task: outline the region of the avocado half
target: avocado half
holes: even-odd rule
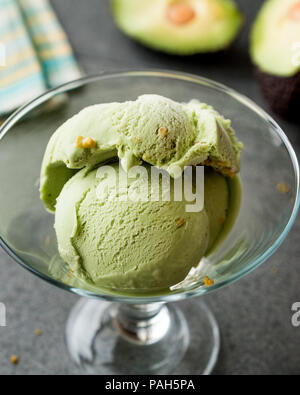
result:
[[[116,24],[124,33],[148,47],[167,53],[179,55],[190,55],[198,53],[213,52],[224,49],[230,45],[237,35],[243,23],[243,18],[233,0],[111,0],[112,11]]]
[[[257,68],[256,73],[264,95],[273,110],[281,116],[290,117],[299,116],[300,92],[300,0],[267,0],[264,4],[254,24],[251,36],[251,55],[253,62]]]

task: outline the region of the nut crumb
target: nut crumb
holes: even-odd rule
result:
[[[34,332],[36,336],[41,336],[43,334],[42,330],[38,329],[37,328]]]
[[[84,140],[83,136],[78,136],[76,142],[76,147],[79,148],[83,148],[83,138]]]
[[[162,126],[159,130],[159,132],[163,138],[166,138],[168,134],[167,128],[163,127]]]
[[[82,142],[82,144],[83,148],[87,149],[94,148],[96,145],[97,144],[96,141],[89,137],[85,138]]]
[[[235,173],[229,168],[225,168],[221,170],[222,174],[226,176],[229,176],[232,180],[235,176]]]
[[[94,148],[96,145],[97,144],[96,141],[89,137],[85,138],[82,136],[78,136],[76,142],[76,147],[81,149],[83,148],[87,149],[90,148]]]
[[[215,284],[214,280],[210,279],[207,275],[204,280],[204,282],[205,286],[209,287]]]
[[[208,159],[201,163],[202,166],[213,166],[214,164],[214,162],[212,160]]]
[[[181,218],[177,220],[176,223],[176,227],[179,228],[183,226],[185,222],[185,219],[183,218]]]
[[[289,186],[285,183],[283,182],[279,182],[281,183],[278,183],[276,187],[279,192],[283,194],[287,194],[290,190]]]
[[[273,275],[276,275],[278,272],[278,268],[277,267],[273,267],[272,272]]]
[[[11,364],[16,365],[17,365],[19,361],[19,357],[16,355],[12,355],[10,359]]]

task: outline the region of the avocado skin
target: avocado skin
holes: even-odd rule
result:
[[[300,72],[291,77],[282,77],[269,74],[262,71],[257,67],[255,69],[256,76],[259,82],[262,92],[270,107],[275,113],[284,118],[290,120],[300,120],[299,105],[300,107]]]

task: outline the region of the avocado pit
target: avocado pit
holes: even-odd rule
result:
[[[170,22],[177,25],[182,25],[186,24],[190,22],[195,18],[196,14],[196,12],[192,6],[188,4],[181,2],[179,3],[174,3],[170,5],[169,6],[167,10],[167,17]]]
[[[295,21],[300,21],[300,1],[299,1],[293,5],[290,9],[288,13],[288,17],[292,20]]]

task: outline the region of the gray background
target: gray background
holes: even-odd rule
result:
[[[299,217],[292,231],[278,252],[258,270],[235,284],[205,298],[218,318],[222,333],[222,350],[215,374],[300,374],[300,328],[294,328],[291,323],[291,305],[300,300],[300,268],[299,264],[300,250],[299,236],[300,222]],[[80,63],[87,73],[118,70],[122,68],[162,68],[190,72],[214,79],[230,86],[247,95],[266,108],[254,78],[248,54],[248,39],[249,29],[261,2],[257,0],[238,0],[246,16],[246,27],[235,44],[228,52],[215,55],[179,58],[156,53],[142,47],[123,36],[114,26],[110,17],[107,0],[52,0],[53,5],[71,40]],[[0,250],[0,301],[6,303],[8,327],[0,329],[0,374],[69,374],[80,373],[70,363],[65,349],[63,336],[65,323],[70,309],[77,300],[76,296],[70,295],[43,282],[25,271]],[[299,155],[300,149],[300,127],[277,118]],[[19,354],[20,362],[18,366],[12,366],[9,361],[12,354]],[[43,336],[37,337],[33,334],[36,328],[43,329]]]

